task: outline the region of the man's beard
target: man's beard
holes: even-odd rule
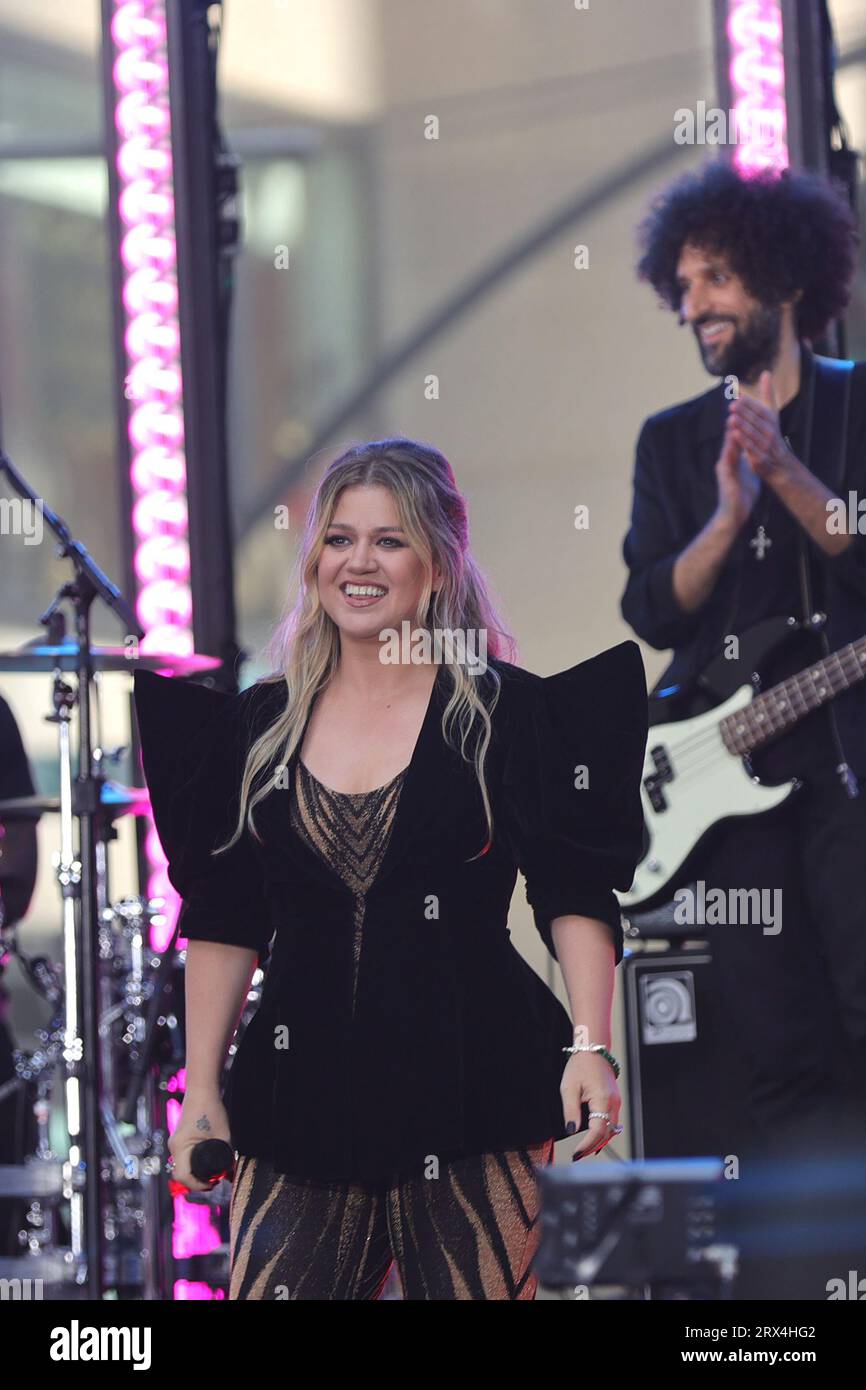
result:
[[[782,315],[779,306],[758,305],[752,310],[740,329],[735,323],[730,341],[725,347],[704,346],[700,338],[701,322],[712,320],[711,314],[693,325],[704,366],[710,373],[721,377],[733,376],[748,384],[754,384],[763,370],[771,368],[777,357],[781,336]]]

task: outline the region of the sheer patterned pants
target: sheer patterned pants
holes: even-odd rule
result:
[[[465,1157],[443,1165],[438,1179],[412,1175],[389,1184],[329,1183],[275,1173],[268,1160],[239,1156],[230,1207],[231,1272],[229,1299],[377,1300],[395,1260],[405,1300],[534,1300],[538,1280],[530,1271],[540,1238],[536,1167],[553,1162],[554,1139],[529,1148]]]

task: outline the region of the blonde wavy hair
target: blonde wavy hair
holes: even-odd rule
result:
[[[340,656],[339,630],[320,602],[315,574],[340,494],[351,486],[383,485],[390,491],[409,544],[423,564],[425,575],[412,629],[486,632],[487,655],[512,662],[516,660],[516,641],[500,624],[485,579],[470,551],[467,509],[448,460],[431,445],[400,437],[351,446],[328,466],[311,501],[296,567],[297,599],[288,605],[265,650],[273,672],[258,683],[285,682],[288,701],[276,720],[253,741],[246,758],[240,789],[240,811],[233,836],[213,852],[222,853],[238,841],[245,826],[260,841],[254,818],[255,807],[271,792],[278,769],[285,768],[301,738],[315,697],[328,685],[338,668]],[[442,734],[450,746],[455,725],[459,731],[461,756],[474,764],[487,822],[489,846],[494,823],[483,769],[492,732],[490,716],[499,698],[501,680],[493,666],[486,667],[495,691],[488,706],[478,695],[476,678],[459,662],[443,663],[450,679],[450,695],[442,717]],[[439,564],[443,576],[437,592],[432,592],[433,564]],[[475,729],[472,753],[465,751]]]

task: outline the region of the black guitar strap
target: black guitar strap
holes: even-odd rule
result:
[[[847,460],[851,386],[853,361],[827,358],[816,355],[808,395],[802,463],[811,470],[814,440],[817,433],[823,457],[836,460],[834,471],[824,480],[831,491],[840,496]],[[812,577],[812,558],[803,529],[798,527],[798,547],[802,616],[804,625],[816,632],[824,658],[831,656],[823,615],[816,614],[813,598]],[[832,700],[827,705],[832,736],[837,758],[836,770],[849,797],[856,797],[860,790],[856,777],[846,760],[833,704]]]

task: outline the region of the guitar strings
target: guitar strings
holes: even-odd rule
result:
[[[787,694],[794,717],[775,729],[770,720],[768,736],[742,753],[733,752],[727,745],[721,732],[721,724],[739,713],[744,716],[747,728],[750,714],[756,701],[752,701],[741,709],[719,720],[715,725],[682,744],[675,754],[674,779],[683,780],[705,770],[712,764],[713,758],[706,755],[716,753],[720,747],[733,758],[743,758],[750,752],[786,732],[804,717],[828,702],[820,697],[814,705],[810,705],[800,686],[790,684],[808,673],[808,669],[797,676],[787,678],[756,699],[765,700],[774,691]],[[855,673],[858,680],[864,677],[863,666],[856,653],[857,644],[852,643],[832,655],[845,678]],[[843,662],[854,659],[854,671],[846,671]],[[804,707],[800,712],[794,706],[794,694],[799,698]],[[843,691],[832,691],[828,698],[833,698]],[[813,686],[815,697],[819,693]],[[851,688],[847,684],[843,689]]]

